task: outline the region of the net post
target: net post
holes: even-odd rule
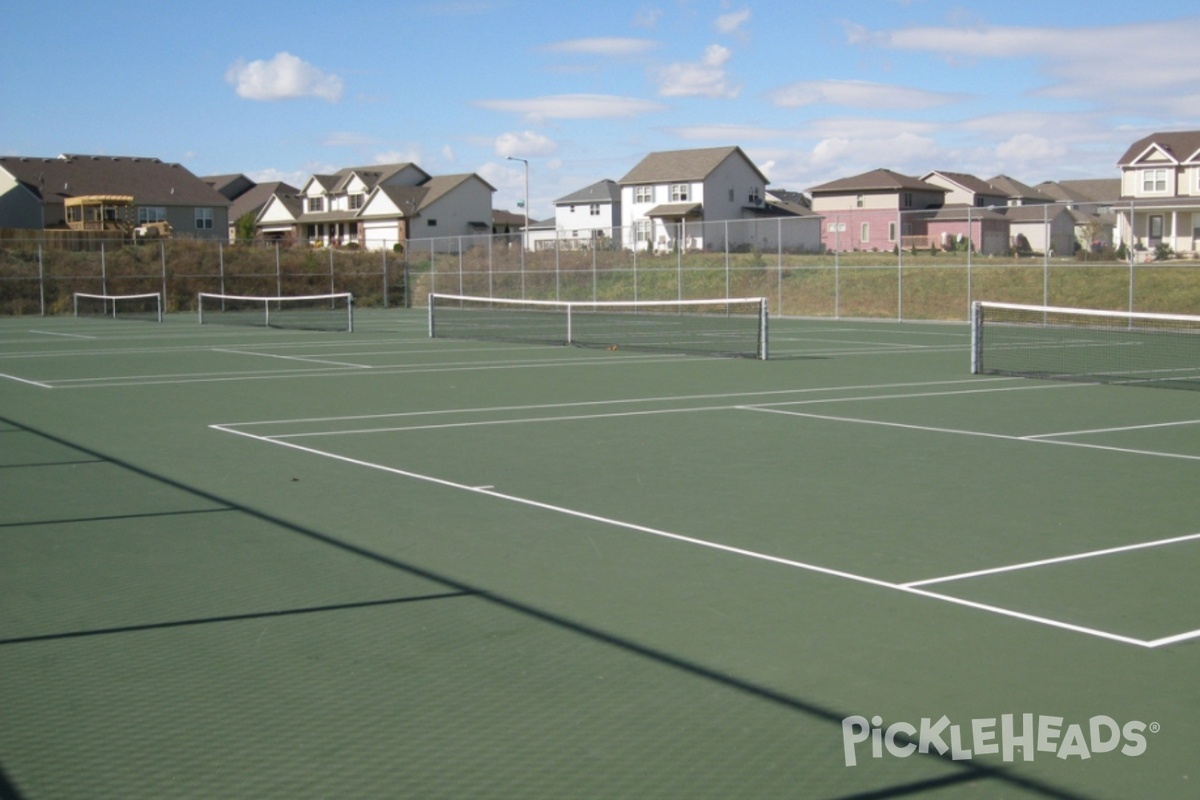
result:
[[[978,301],[971,302],[970,327],[970,374],[980,374],[981,366],[982,318],[982,303]]]
[[[574,342],[572,326],[573,322],[573,317],[574,303],[568,302],[566,304],[566,344],[570,347]]]
[[[202,292],[197,294],[197,302],[198,324],[203,325],[203,303],[204,293]]]
[[[767,298],[761,298],[760,309],[760,321],[759,325],[760,333],[760,356],[761,360],[768,360],[768,331],[769,311]]]
[[[436,293],[430,292],[428,296],[428,328],[429,338],[435,338],[434,315],[434,308]]]
[[[347,333],[354,333],[354,298],[352,294],[347,294],[347,304],[348,322]]]

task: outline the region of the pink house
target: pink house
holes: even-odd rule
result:
[[[822,243],[827,250],[850,251],[891,251],[897,247],[928,246],[928,233],[925,215],[916,212],[941,208],[949,190],[915,177],[903,175],[886,169],[877,169],[866,173],[825,183],[810,189],[813,211],[823,216]]]

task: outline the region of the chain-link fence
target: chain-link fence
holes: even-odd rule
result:
[[[653,300],[767,297],[772,315],[847,318],[966,320],[973,300],[1200,315],[1200,263],[1178,259],[1152,260],[1151,252],[1127,253],[1100,246],[1071,245],[1054,225],[1064,223],[1046,208],[1030,213],[1023,250],[1009,228],[1007,243],[997,240],[993,211],[960,209],[958,224],[948,212],[885,215],[867,231],[860,215],[714,222],[658,221],[651,227],[606,230],[604,236],[584,240],[568,230],[523,243],[519,235],[449,237],[409,241],[404,252],[299,246],[265,242],[231,244],[173,239],[134,244],[91,240],[82,246],[55,239],[0,240],[0,314],[52,314],[69,312],[72,292],[111,294],[163,292],[167,311],[193,310],[197,293],[289,295],[350,291],[360,306],[393,307],[424,304],[430,292],[531,299],[582,300]],[[1037,249],[1039,224],[1050,247]]]
[[[1112,248],[1110,239],[1094,247],[1073,243],[1090,231],[1067,225],[1065,235],[1046,209],[1028,213],[1027,234],[997,223],[995,211],[960,209],[956,213],[936,212],[888,213],[879,218],[882,240],[872,240],[859,215],[736,221],[657,223],[648,236],[640,229],[614,229],[582,246],[572,231],[541,238],[525,249],[513,237],[459,237],[409,242],[410,298],[419,306],[431,292],[489,297],[566,300],[651,300],[767,297],[772,315],[853,318],[966,320],[973,300],[1200,314],[1200,262],[1177,260],[1149,261]],[[1031,242],[1052,244],[1040,249],[1012,247]],[[975,245],[987,241],[986,253]]]
[[[352,292],[358,305],[387,307],[405,304],[404,260],[393,252],[334,248],[291,247],[274,243],[229,244],[177,239],[132,244],[120,241],[91,241],[84,246],[60,240],[31,239],[0,242],[0,314],[53,314],[70,312],[72,295],[76,292],[112,295],[161,292],[167,311],[194,311],[198,292],[262,296]]]

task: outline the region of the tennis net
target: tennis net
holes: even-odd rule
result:
[[[461,295],[433,294],[429,295],[429,331],[431,337],[492,340],[616,349],[622,348],[689,354],[767,359],[768,305],[764,297],[704,300],[575,302],[474,297]]]
[[[162,322],[162,296],[158,293],[150,293],[117,295],[81,293],[77,292],[73,294],[73,311],[75,317],[103,317],[119,319],[135,319]]]
[[[1123,312],[999,303],[977,302],[972,304],[972,372],[1064,380],[1112,383],[1134,383],[1200,389],[1200,316]]]
[[[296,296],[246,296],[209,293],[199,293],[197,305],[200,324],[221,324],[324,331],[353,331],[353,298],[351,293],[336,293]]]

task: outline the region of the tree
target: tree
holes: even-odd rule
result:
[[[257,232],[255,225],[256,214],[252,212],[248,212],[236,220],[235,227],[235,238],[239,241],[249,241],[256,238]]]

